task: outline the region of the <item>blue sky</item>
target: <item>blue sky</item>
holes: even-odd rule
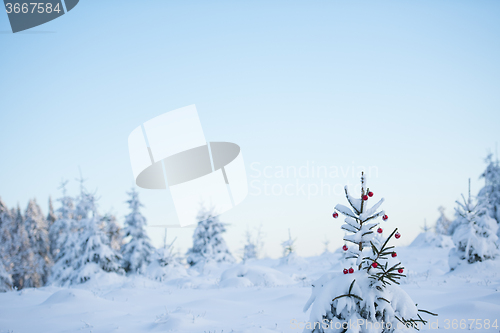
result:
[[[99,191],[101,211],[114,213],[122,220],[127,211],[125,193],[134,183],[128,155],[127,136],[136,126],[162,113],[195,103],[208,141],[233,141],[241,146],[251,184],[256,188],[243,203],[220,217],[229,224],[226,240],[234,253],[240,251],[244,231],[262,224],[266,237],[266,254],[279,257],[279,243],[287,238],[288,227],[297,238],[298,254],[311,255],[322,252],[325,237],[331,240],[331,250],[341,245],[340,221],[330,218],[335,203],[346,203],[342,195],[313,194],[314,186],[355,183],[359,176],[317,177],[257,177],[257,171],[319,166],[348,171],[360,166],[373,167],[369,184],[377,196],[385,197],[384,209],[391,217],[385,228],[399,227],[402,233],[401,244],[409,243],[418,233],[425,218],[432,224],[438,216],[437,207],[443,204],[451,217],[455,200],[467,189],[467,178],[472,178],[473,194],[483,185],[478,177],[484,168],[483,159],[500,139],[500,43],[499,1],[347,1],[261,1],[245,2],[223,1],[208,2],[198,1],[113,1],[99,2],[82,0],[68,15],[25,32],[11,34],[6,13],[0,15],[0,196],[10,206],[26,206],[28,199],[35,196],[46,212],[48,196],[59,197],[58,186],[62,178],[71,180],[69,190],[76,195],[80,167],[90,189]],[[139,189],[149,224],[177,223],[169,193]],[[310,186],[309,196],[299,191],[296,195],[264,195],[264,180],[277,191],[280,186]],[[177,245],[182,252],[189,246],[192,229],[171,229],[169,239],[178,236]],[[156,246],[162,244],[162,229],[149,229]]]

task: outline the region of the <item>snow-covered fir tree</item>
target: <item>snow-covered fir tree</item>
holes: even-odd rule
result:
[[[0,197],[0,292],[3,292],[11,290],[13,286],[12,278],[10,272],[12,268],[10,264],[11,264],[11,255],[12,241],[11,232],[13,229],[13,223],[11,213],[6,205]]]
[[[445,235],[449,235],[449,229],[452,222],[452,221],[447,218],[444,212],[445,208],[441,205],[438,209],[440,216],[436,222],[435,229],[436,233],[438,234]]]
[[[243,262],[245,262],[252,259],[256,259],[257,258],[257,254],[256,245],[253,243],[248,241],[248,235],[247,237],[247,242],[244,246],[243,251],[243,259],[242,257]]]
[[[42,285],[42,281],[41,276],[37,274],[34,252],[31,247],[30,240],[26,229],[24,216],[22,214],[19,206],[13,212],[15,223],[15,230],[11,237],[16,246],[15,252],[11,253],[13,269],[12,270],[12,275],[14,286],[18,289],[34,287],[38,287]]]
[[[125,226],[123,232],[125,238],[129,238],[128,242],[122,246],[123,265],[126,272],[139,273],[144,273],[147,267],[152,261],[152,257],[155,251],[147,234],[145,228],[147,223],[145,217],[141,214],[140,209],[144,205],[139,201],[138,192],[133,188],[129,193],[128,191],[129,199],[127,202],[129,206],[130,212],[125,219]]]
[[[485,185],[479,192],[478,196],[478,200],[486,209],[490,217],[496,220],[497,223],[500,224],[500,165],[498,159],[493,161],[493,157],[490,153],[486,159],[487,164],[488,164],[486,169],[481,176],[485,181]],[[500,228],[499,233],[497,236],[500,236]]]
[[[109,240],[107,236],[101,227],[102,223],[102,219],[97,210],[95,196],[87,191],[81,183],[81,192],[76,207],[75,211],[78,221],[76,224],[76,233],[71,231],[61,249],[57,260],[53,267],[51,281],[52,283],[60,285],[66,285],[82,283],[87,281],[100,274],[113,272],[118,273],[122,272],[120,254],[111,248]]]
[[[449,255],[449,264],[452,271],[460,264],[465,262],[470,263],[492,259],[498,256],[498,247],[496,243],[498,239],[497,235],[498,225],[494,219],[489,215],[488,211],[487,202],[482,202],[474,203],[470,191],[470,178],[469,181],[469,191],[467,200],[463,195],[463,203],[457,201],[455,226],[456,225],[452,238],[456,248],[451,249]]]
[[[65,248],[64,245],[69,245],[72,243],[68,241],[68,237],[75,241],[77,236],[77,223],[75,219],[75,214],[74,199],[67,194],[67,188],[66,190],[67,181],[63,181],[59,187],[62,191],[63,196],[58,200],[61,206],[57,211],[55,215],[56,219],[49,228],[50,251],[54,261],[58,261],[62,257],[66,255],[60,251],[73,250],[70,248]]]
[[[48,234],[48,227],[47,222],[39,206],[35,200],[30,200],[25,213],[25,225],[27,234],[30,242],[30,246],[34,256],[33,271],[32,273],[33,277],[33,281],[37,281],[34,287],[39,287],[45,284],[49,275],[52,264],[50,253],[50,246]]]
[[[15,233],[15,229],[14,218],[11,213],[4,201],[0,197],[0,257],[5,266],[6,270],[10,273],[12,270],[13,263],[12,262],[12,254],[16,253],[17,249],[17,246],[12,237]]]
[[[3,259],[4,258],[0,258],[0,292],[4,292],[9,291],[12,289],[13,283],[11,275],[7,272]]]
[[[116,251],[120,251],[123,244],[123,238],[122,231],[117,221],[116,217],[112,214],[106,214],[102,219],[102,223],[101,227],[104,231],[108,238],[111,248]]]
[[[260,226],[255,230],[255,234],[248,230],[245,233],[245,242],[243,250],[243,255],[242,259],[244,263],[245,261],[252,259],[257,259],[262,248],[263,244],[263,238],[262,227]]]
[[[219,263],[224,262],[231,263],[235,262],[235,260],[228,248],[222,236],[226,231],[224,223],[220,222],[218,216],[214,213],[213,209],[207,209],[202,207],[197,215],[198,223],[193,235],[193,246],[187,252],[187,263],[192,266],[209,262],[215,262]]]
[[[49,230],[52,225],[57,219],[57,217],[54,211],[52,200],[51,196],[49,196],[49,201],[48,203],[49,207],[49,211],[47,217],[46,217],[48,228]]]
[[[312,304],[310,319],[303,332],[368,332],[372,333],[391,332],[399,326],[407,325],[414,326],[427,322],[419,315],[425,310],[419,310],[408,294],[398,286],[398,280],[404,277],[404,268],[399,261],[394,246],[389,246],[389,242],[393,237],[397,239],[401,236],[395,228],[387,238],[382,235],[384,231],[379,225],[378,218],[389,219],[384,211],[377,211],[384,200],[382,199],[369,208],[368,202],[375,194],[367,188],[365,177],[362,173],[361,182],[361,195],[357,198],[351,195],[346,185],[345,191],[350,207],[339,204],[335,206],[334,218],[338,217],[338,211],[346,217],[341,228],[347,232],[344,239],[349,245],[343,248],[354,261],[352,267],[347,267],[340,273],[328,273],[313,283],[313,291],[303,310],[307,311]],[[361,319],[364,324],[351,326],[350,322],[358,323]]]

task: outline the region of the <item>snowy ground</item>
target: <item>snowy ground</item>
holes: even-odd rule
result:
[[[306,322],[310,315],[301,311],[310,294],[310,283],[327,271],[342,272],[338,253],[329,253],[317,257],[305,258],[289,265],[280,265],[278,260],[265,259],[252,262],[243,267],[208,267],[204,276],[192,271],[190,276],[161,283],[140,277],[128,277],[109,275],[74,288],[47,287],[0,294],[0,332],[52,332],[197,332],[302,332],[291,327],[291,320]],[[439,329],[424,328],[423,331],[437,331],[441,332],[468,331],[473,319],[473,326],[486,323],[487,318],[492,325],[496,319],[500,326],[500,260],[486,262],[463,266],[452,272],[448,272],[447,255],[450,248],[438,248],[421,244],[417,246],[398,248],[398,255],[406,269],[408,276],[402,286],[420,307],[438,313]],[[465,320],[467,329],[453,329],[453,319]],[[473,328],[474,331],[491,332],[500,332],[500,328],[486,328]]]

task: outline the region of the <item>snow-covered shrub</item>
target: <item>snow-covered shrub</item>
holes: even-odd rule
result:
[[[420,323],[426,323],[419,314],[419,310],[407,293],[398,286],[398,280],[404,277],[403,272],[404,268],[397,259],[397,254],[394,250],[394,246],[387,246],[393,235],[397,240],[400,236],[396,229],[386,238],[380,235],[384,232],[376,220],[381,217],[385,220],[389,219],[383,211],[376,212],[384,200],[382,199],[369,208],[368,201],[374,194],[366,186],[365,178],[362,173],[361,182],[361,198],[351,196],[346,185],[345,190],[347,199],[351,208],[338,204],[334,209],[346,216],[342,228],[348,232],[343,239],[351,245],[344,249],[352,259],[356,259],[355,267],[345,268],[342,275],[331,273],[326,274],[313,283],[313,291],[303,310],[306,311],[312,306],[309,323],[303,332],[369,332],[373,333],[391,332],[399,325],[407,325],[414,326]],[[348,325],[347,329],[342,328],[343,324],[353,322],[358,323],[358,319],[362,321],[364,325]],[[338,213],[334,212],[334,218],[338,217]]]
[[[130,197],[127,202],[131,211],[126,217],[125,220],[124,237],[130,237],[130,241],[122,246],[122,252],[124,265],[126,272],[140,273],[138,274],[144,273],[147,267],[152,261],[152,257],[155,250],[145,230],[145,227],[147,223],[145,218],[141,213],[139,208],[143,206],[138,197],[138,193],[134,188],[128,193]]]
[[[173,248],[173,241],[171,244],[161,248],[156,249],[152,257],[152,261],[147,268],[146,274],[148,277],[158,281],[165,281],[187,276],[187,272],[185,268],[180,264],[172,250]]]
[[[192,266],[199,264],[203,264],[209,261],[220,263],[222,262],[233,263],[235,260],[228,248],[222,236],[223,233],[226,232],[224,223],[220,222],[218,216],[217,217],[212,209],[208,210],[202,207],[197,217],[198,221],[199,221],[193,235],[193,246],[187,251],[187,263]]]
[[[463,196],[463,203],[457,202],[455,226],[452,238],[456,247],[450,250],[449,257],[449,265],[452,270],[463,262],[472,263],[494,258],[498,255],[498,250],[496,242],[498,238],[496,234],[498,229],[498,225],[494,219],[488,214],[488,209],[484,201],[474,204],[470,192],[470,179],[469,181],[469,195],[467,200]]]

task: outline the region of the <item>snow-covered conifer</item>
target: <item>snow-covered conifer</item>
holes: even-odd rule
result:
[[[129,238],[128,242],[122,246],[122,254],[125,271],[135,273],[143,273],[152,260],[152,256],[155,251],[147,234],[145,228],[147,223],[145,217],[141,214],[140,209],[143,205],[139,200],[138,193],[134,187],[129,193],[128,191],[129,199],[127,202],[129,206],[130,212],[125,219],[125,226],[123,231],[124,237]]]
[[[343,239],[350,245],[344,248],[350,258],[355,259],[355,265],[344,268],[343,273],[328,273],[313,283],[313,291],[303,310],[306,311],[312,306],[309,323],[321,323],[321,325],[305,327],[304,332],[368,332],[372,333],[391,332],[397,327],[398,323],[413,325],[427,323],[418,312],[425,312],[418,309],[408,294],[398,286],[398,280],[404,277],[403,272],[404,268],[399,261],[393,246],[387,245],[394,236],[397,240],[401,236],[396,229],[387,237],[382,236],[383,230],[377,221],[380,216],[384,220],[389,219],[384,211],[377,211],[385,200],[381,199],[371,207],[368,206],[369,200],[375,194],[366,187],[365,177],[362,173],[361,182],[361,196],[357,198],[351,195],[346,185],[345,189],[347,200],[351,207],[347,207],[339,204],[335,206],[334,218],[338,217],[338,211],[346,216],[341,228],[348,232]],[[362,321],[363,325],[349,325],[353,322],[358,324],[358,319]]]
[[[49,207],[49,211],[47,217],[46,217],[48,228],[49,230],[52,225],[57,219],[57,217],[54,211],[52,200],[52,199],[49,195],[49,201],[48,203]]]
[[[284,241],[281,243],[282,249],[282,258],[280,259],[280,263],[283,264],[287,264],[294,263],[296,260],[296,247],[295,242],[296,244],[296,238],[294,239],[292,238],[290,229],[288,229],[288,239]]]
[[[12,260],[13,256],[17,251],[17,246],[12,237],[15,232],[15,228],[14,219],[11,212],[6,205],[0,197],[0,256],[3,260],[7,272],[11,272],[12,268]]]
[[[160,248],[155,250],[152,257],[152,261],[147,269],[146,275],[151,278],[160,281],[165,281],[168,279],[173,279],[185,276],[187,276],[186,269],[180,263],[176,255],[173,250],[173,245],[176,239],[176,237],[170,244],[166,244],[166,239],[164,246]]]
[[[97,211],[95,195],[86,191],[82,183],[81,192],[76,206],[75,213],[79,220],[76,224],[76,232],[70,232],[62,247],[58,259],[53,267],[51,282],[60,285],[66,285],[82,283],[87,281],[99,274],[112,272],[121,273],[122,271],[120,264],[121,256],[110,247],[108,237],[101,228],[102,220]]]
[[[8,273],[6,269],[2,258],[0,256],[0,292],[4,292],[8,291],[12,289],[13,283],[11,275]]]
[[[258,258],[259,254],[262,249],[263,245],[263,238],[264,236],[262,232],[262,226],[259,226],[256,230],[254,235],[250,230],[246,230],[245,237],[245,242],[243,250],[243,255],[242,259],[244,263],[248,260]]]
[[[441,205],[438,209],[440,216],[436,222],[435,229],[436,233],[438,234],[445,235],[449,235],[449,229],[452,222],[452,221],[447,218],[444,212],[445,208]]]
[[[54,261],[58,261],[62,257],[66,255],[65,253],[59,253],[62,251],[70,251],[74,250],[74,244],[68,241],[68,237],[76,241],[77,223],[75,216],[74,199],[68,195],[66,189],[67,181],[63,181],[59,187],[62,191],[63,196],[59,200],[61,207],[57,210],[56,219],[49,228],[50,251]],[[71,247],[68,248],[64,248],[65,244]]]
[[[52,262],[50,254],[50,247],[47,222],[39,206],[35,200],[30,200],[25,213],[25,225],[27,234],[30,242],[30,246],[34,256],[33,271],[32,273],[33,277],[33,281],[37,281],[37,284],[33,287],[39,287],[45,284],[49,275]]]
[[[494,160],[491,154],[487,156],[486,161],[488,165],[486,169],[481,176],[485,181],[485,186],[479,191],[478,196],[478,200],[481,205],[485,207],[490,217],[496,220],[497,223],[500,224],[500,164],[498,160]],[[500,228],[499,233],[497,236],[500,236]]]
[[[12,278],[10,272],[12,268],[10,264],[11,260],[12,242],[11,233],[13,230],[13,223],[11,213],[6,205],[0,197],[0,292],[4,292],[12,289],[13,283]]]
[[[449,265],[452,270],[463,262],[472,263],[494,258],[499,254],[496,242],[498,238],[496,234],[498,229],[498,224],[488,213],[487,202],[482,202],[474,203],[470,192],[470,179],[469,182],[469,191],[468,198],[463,197],[463,203],[457,201],[455,228],[452,238],[456,248],[451,249],[449,255]]]
[[[102,228],[108,238],[111,248],[116,251],[120,251],[123,244],[123,238],[122,231],[119,225],[118,225],[116,217],[112,214],[106,214],[102,219]]]
[[[193,235],[193,246],[187,251],[187,261],[189,265],[193,266],[201,263],[205,263],[210,261],[217,262],[222,262],[233,263],[235,260],[228,248],[222,236],[222,234],[227,231],[225,228],[226,224],[220,222],[218,216],[217,217],[212,209],[206,209],[202,207],[199,212],[197,218],[199,221]]]
[[[22,214],[19,205],[15,211],[15,230],[12,235],[12,239],[17,248],[15,253],[13,253],[12,262],[13,267],[12,271],[12,275],[14,286],[18,289],[34,287],[39,287],[42,283],[41,276],[37,274],[35,264],[35,259],[33,251],[31,247],[30,240],[25,225],[25,220]]]

